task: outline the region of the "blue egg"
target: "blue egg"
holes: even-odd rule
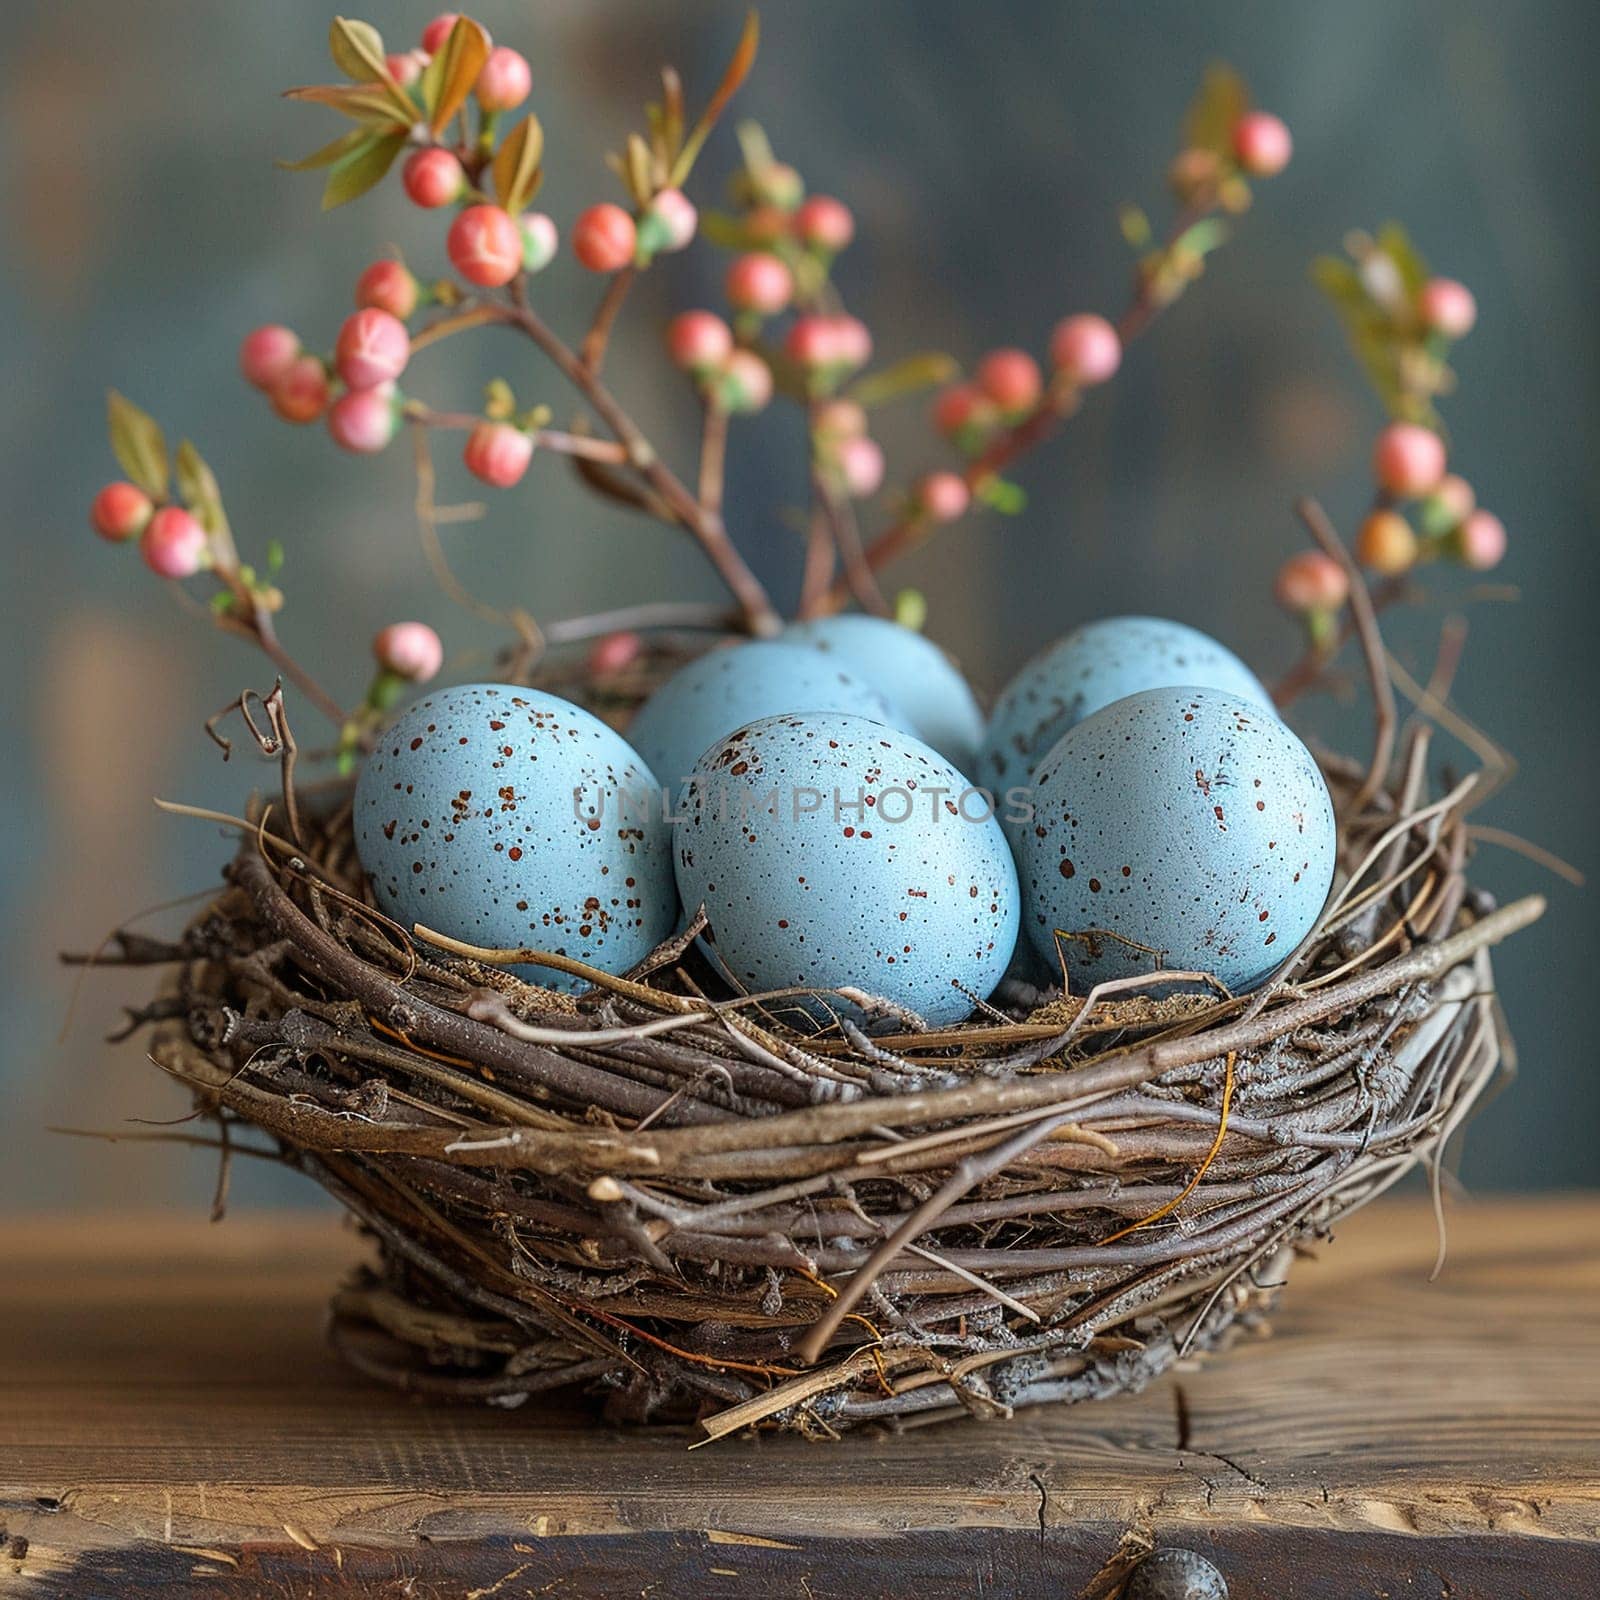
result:
[[[911,735],[847,713],[796,713],[745,726],[705,753],[685,804],[674,856],[684,906],[706,906],[710,946],[731,981],[749,992],[797,986],[858,988],[913,1010],[935,1026],[958,1021],[995,988],[1005,972],[1018,936],[1019,902],[1016,869],[1003,834],[982,795],[934,749]]]
[[[1028,934],[1040,954],[1057,967],[1055,931],[1078,993],[1104,979],[1137,976],[1160,968],[1211,972],[1235,994],[1259,985],[1310,931],[1323,907],[1334,875],[1337,845],[1334,812],[1322,774],[1304,744],[1278,718],[1247,699],[1210,688],[1158,688],[1123,698],[1077,724],[1048,752],[1035,774],[1033,818],[1022,831],[1018,854]]]
[[[1216,688],[1272,711],[1270,696],[1240,658],[1199,630],[1170,620],[1133,616],[1102,619],[1079,627],[1033,658],[1011,679],[996,703],[974,777],[1002,798],[1010,788],[1028,785],[1041,759],[1072,726],[1115,701],[1145,690],[1177,684]],[[1011,809],[1002,803],[1002,817],[1009,819]]]
[[[676,916],[671,834],[652,775],[626,741],[589,712],[547,693],[505,685],[476,684],[436,691],[413,703],[383,735],[360,772],[353,820],[358,854],[380,907],[408,929],[417,922],[465,942],[497,948],[529,948],[564,954],[611,973],[622,973],[642,960],[674,928]],[[583,981],[532,964],[514,970],[551,989],[582,989]]]
[[[787,639],[804,642],[829,654],[884,695],[901,715],[908,730],[943,754],[962,773],[970,774],[984,739],[985,720],[970,686],[942,650],[924,635],[882,618],[849,613],[795,623],[784,632]]]
[[[797,643],[762,640],[713,650],[683,666],[656,689],[638,712],[628,730],[629,740],[661,783],[675,790],[708,747],[744,724],[781,713],[812,710],[851,712],[893,725],[904,725],[891,704],[857,675],[819,651]]]

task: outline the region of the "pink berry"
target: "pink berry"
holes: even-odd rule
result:
[[[424,28],[420,41],[421,49],[431,56],[443,48],[459,18],[459,13],[446,12],[438,15]]]
[[[925,475],[916,486],[915,499],[918,506],[935,522],[950,522],[962,516],[970,505],[970,491],[966,482],[959,474],[949,471],[937,471]]]
[[[834,443],[865,434],[868,424],[867,414],[861,404],[847,399],[832,399],[818,406],[813,417],[812,432],[817,439],[826,443]]]
[[[454,220],[447,236],[447,252],[452,263],[462,277],[479,286],[494,287],[509,283],[522,268],[524,238],[512,217],[501,207],[489,204],[477,204],[465,208]]]
[[[1252,176],[1271,177],[1282,171],[1289,163],[1293,148],[1290,130],[1281,119],[1269,113],[1255,111],[1247,113],[1236,122],[1233,131],[1234,154],[1241,168]]]
[[[1426,328],[1453,340],[1462,338],[1472,330],[1477,318],[1477,305],[1472,292],[1463,284],[1447,278],[1434,278],[1427,281],[1419,292],[1417,300],[1418,317]]]
[[[406,193],[415,204],[426,209],[436,209],[450,204],[461,198],[467,183],[465,171],[455,153],[438,147],[429,147],[418,150],[408,158],[403,168],[402,181]]]
[[[789,232],[791,224],[790,215],[779,207],[768,205],[760,205],[747,212],[743,220],[744,236],[752,245],[770,245],[785,237]]]
[[[836,318],[819,314],[806,314],[797,318],[787,332],[784,344],[786,354],[798,365],[812,370],[837,365],[840,360],[840,343]]]
[[[839,442],[834,456],[846,491],[853,498],[863,498],[873,494],[882,486],[885,470],[885,461],[882,449],[876,442],[863,434]]]
[[[1457,533],[1461,558],[1465,565],[1474,570],[1487,570],[1496,566],[1504,557],[1507,545],[1507,532],[1500,518],[1488,510],[1476,509],[1466,518]]]
[[[180,579],[192,576],[208,564],[208,535],[198,520],[187,510],[178,506],[166,506],[156,511],[147,524],[140,539],[140,552],[147,566],[162,577]]]
[[[421,295],[421,287],[414,275],[400,262],[392,259],[382,259],[372,263],[357,279],[354,298],[358,308],[375,308],[401,320],[410,317],[416,309]]]
[[[443,664],[443,646],[435,630],[426,624],[412,621],[392,623],[381,629],[374,638],[372,649],[376,662],[386,672],[415,683],[424,683],[436,676]]]
[[[723,365],[733,350],[733,336],[726,323],[712,312],[701,310],[691,310],[678,314],[667,327],[666,340],[669,356],[675,366],[690,372],[702,372]]]
[[[637,632],[623,631],[606,635],[595,641],[588,654],[587,664],[590,675],[598,677],[608,676],[624,670],[640,657],[644,649],[642,637]]]
[[[531,435],[504,422],[481,421],[472,429],[463,452],[464,465],[476,476],[495,487],[506,488],[514,486],[526,472],[534,451],[534,440]]]
[[[970,427],[976,426],[985,420],[986,401],[972,384],[955,384],[942,391],[933,404],[931,418],[934,427],[942,436],[953,439]]]
[[[340,376],[351,389],[365,389],[398,378],[409,360],[409,337],[403,324],[390,312],[368,306],[350,315],[343,324],[335,347],[335,364]]]
[[[400,88],[410,88],[419,80],[427,59],[420,50],[387,54],[386,64],[391,77]]]
[[[263,391],[270,391],[280,377],[301,352],[301,344],[297,335],[287,327],[269,324],[257,328],[247,335],[240,346],[239,363],[241,373],[250,384]]]
[[[527,99],[532,87],[531,69],[525,57],[513,49],[502,46],[492,50],[480,71],[475,88],[479,104],[485,111],[496,112],[511,110]]]
[[[1455,474],[1447,474],[1433,490],[1430,499],[1437,506],[1446,525],[1452,527],[1459,527],[1476,507],[1475,491],[1467,479]]]
[[[846,205],[831,196],[817,195],[806,199],[792,215],[795,234],[809,247],[830,255],[840,252],[852,242],[855,229],[853,214]]]
[[[834,317],[834,335],[838,359],[844,364],[852,368],[862,367],[870,360],[873,349],[873,341],[870,331],[864,322],[854,316],[844,314]]]
[[[1320,550],[1309,550],[1288,558],[1280,568],[1275,581],[1275,596],[1284,609],[1296,614],[1338,611],[1349,595],[1349,579],[1344,567],[1332,557]]]
[[[133,483],[118,481],[107,485],[98,492],[91,505],[91,525],[100,536],[112,542],[124,541],[141,533],[152,515],[153,506],[150,497]]]
[[[651,245],[655,252],[669,253],[684,249],[694,238],[698,221],[697,209],[679,189],[668,189],[660,192],[651,200],[646,210],[646,225],[652,236]]]
[[[559,234],[556,224],[548,215],[538,212],[526,212],[517,220],[523,239],[523,267],[532,274],[541,271],[555,258],[559,245]]]
[[[633,260],[637,244],[637,231],[633,218],[619,206],[608,202],[590,207],[578,217],[572,235],[573,252],[581,265],[594,272],[609,273],[618,271]]]
[[[1445,472],[1446,448],[1440,436],[1428,427],[1406,422],[1395,422],[1384,428],[1375,442],[1372,458],[1372,474],[1382,491],[1400,498],[1413,498],[1427,493],[1439,484]]]
[[[976,380],[981,390],[1005,413],[1016,413],[1028,410],[1036,404],[1042,394],[1043,379],[1037,362],[1025,351],[1013,348],[1004,348],[993,351],[984,358],[977,368]]]
[[[1416,534],[1405,517],[1392,509],[1380,509],[1370,514],[1359,529],[1355,543],[1355,557],[1362,565],[1385,576],[1396,576],[1409,570],[1416,562],[1419,552]]]
[[[393,439],[397,425],[396,403],[392,392],[373,387],[349,390],[334,402],[328,413],[327,424],[330,435],[341,448],[354,453],[374,453],[382,451]]]
[[[725,281],[725,291],[730,302],[735,308],[765,316],[775,315],[785,309],[792,298],[794,286],[790,270],[780,258],[767,252],[754,252],[736,258],[730,266]]]
[[[1052,363],[1067,380],[1077,386],[1097,385],[1110,379],[1119,368],[1122,355],[1121,340],[1112,324],[1099,315],[1086,313],[1071,316],[1058,323],[1051,336],[1050,355]]]
[[[293,424],[305,424],[316,421],[325,411],[329,398],[329,380],[322,361],[313,355],[301,355],[291,362],[272,386],[270,398],[273,409],[280,418]]]
[[[773,379],[770,369],[762,358],[753,351],[738,349],[731,354],[721,370],[718,386],[723,405],[730,411],[750,413],[760,411],[770,402],[773,392]]]

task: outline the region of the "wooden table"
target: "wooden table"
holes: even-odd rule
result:
[[[590,1425],[575,1404],[495,1412],[410,1403],[348,1375],[320,1343],[321,1301],[361,1243],[332,1217],[236,1217],[218,1227],[151,1217],[0,1224],[0,1595],[27,1597],[307,1596],[508,1599],[525,1596],[1012,1597],[1108,1595],[1143,1540],[1188,1546],[1217,1562],[1237,1600],[1357,1600],[1361,1597],[1576,1600],[1600,1594],[1600,1198],[1467,1204],[1451,1214],[1449,1264],[1430,1285],[1436,1232],[1426,1205],[1388,1201],[1351,1220],[1320,1260],[1300,1262],[1275,1334],[1118,1402],[1029,1413],[1012,1424],[962,1424],[824,1446],[789,1438],[733,1439],[687,1454],[685,1437],[619,1435]]]

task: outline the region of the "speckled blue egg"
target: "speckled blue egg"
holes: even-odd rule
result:
[[[675,789],[693,770],[698,758],[714,743],[744,724],[783,713],[813,710],[850,712],[893,725],[904,725],[898,713],[884,697],[836,659],[804,644],[762,639],[714,650],[686,664],[660,685],[640,709],[628,731],[629,739],[659,781]]]
[[[999,824],[964,777],[931,746],[904,732],[846,713],[798,713],[763,720],[739,729],[705,753],[684,804],[674,860],[684,906],[706,906],[709,946],[733,983],[750,992],[797,986],[858,988],[907,1007],[937,1026],[965,1018],[1003,977],[1018,935],[1019,901],[1016,868]]]
[[[1077,628],[1033,658],[1012,678],[996,702],[974,777],[1002,798],[1011,787],[1026,786],[1047,752],[1071,727],[1114,701],[1145,690],[1176,685],[1209,687],[1243,698],[1270,712],[1270,696],[1245,664],[1229,650],[1197,629],[1166,619],[1130,616],[1101,619]],[[1013,809],[1002,805],[1002,817],[1009,820]]]
[[[1325,903],[1336,863],[1334,811],[1321,773],[1305,745],[1277,718],[1250,700],[1209,688],[1152,689],[1120,700],[1078,723],[1050,750],[1036,772],[1033,819],[1022,832],[1018,854],[1028,935],[1041,955],[1055,965],[1055,929],[1077,992],[1107,978],[1137,976],[1159,968],[1210,972],[1237,994],[1260,984],[1309,932]]]
[[[907,729],[946,757],[962,774],[971,774],[985,735],[985,718],[967,681],[938,646],[922,634],[883,618],[847,613],[795,623],[785,631],[785,639],[804,642],[835,657],[843,665],[878,690],[898,710]]]
[[[506,685],[474,684],[432,692],[409,706],[378,742],[359,776],[353,820],[358,854],[380,908],[408,928],[417,922],[464,941],[491,947],[521,947],[561,953],[612,973],[626,972],[673,930],[676,915],[671,833],[653,776],[623,737],[584,710],[550,694]],[[571,991],[585,985],[552,969],[530,965],[516,969],[531,981]]]

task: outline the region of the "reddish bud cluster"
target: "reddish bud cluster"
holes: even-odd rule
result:
[[[1411,499],[1427,493],[1438,485],[1445,472],[1446,451],[1442,438],[1431,429],[1414,423],[1396,422],[1384,428],[1373,445],[1372,474],[1381,491],[1396,498]]]
[[[508,423],[486,420],[478,423],[471,431],[463,451],[463,460],[469,471],[486,483],[499,488],[510,488],[520,481],[530,464],[534,450],[534,439],[530,434]]]
[[[870,332],[860,320],[847,314],[829,315],[810,313],[797,318],[786,334],[785,350],[790,359],[812,376],[834,383],[844,374],[864,366],[871,357],[872,341]]]
[[[1286,610],[1296,614],[1329,616],[1345,604],[1349,594],[1349,577],[1341,563],[1321,550],[1307,550],[1288,558],[1280,569],[1275,582],[1275,594],[1278,601]]]
[[[119,481],[107,485],[100,490],[91,505],[91,524],[102,537],[113,542],[122,542],[141,534],[153,513],[153,504],[149,496],[131,482]]]
[[[409,682],[424,683],[436,676],[443,664],[443,646],[435,630],[426,624],[412,621],[392,623],[380,630],[373,640],[372,652],[381,670]]]
[[[1233,150],[1240,168],[1251,176],[1270,177],[1281,173],[1289,163],[1293,149],[1292,137],[1286,124],[1277,116],[1261,111],[1251,111],[1240,117],[1234,127],[1232,137]]]
[[[787,308],[794,295],[794,280],[789,268],[777,255],[765,252],[754,252],[737,257],[730,266],[725,279],[725,292],[730,303],[738,310],[761,316],[777,315]]]
[[[611,676],[624,670],[642,656],[645,642],[637,632],[621,631],[606,635],[595,641],[588,652],[587,665],[589,672],[596,677]]]
[[[422,300],[422,287],[413,274],[398,260],[382,259],[372,263],[357,279],[354,295],[357,308],[374,308],[403,321],[413,314]]]
[[[1011,348],[993,350],[980,362],[976,372],[977,387],[1007,416],[1025,412],[1036,405],[1043,392],[1043,378],[1037,362],[1023,350]]]
[[[480,72],[474,89],[480,105],[486,112],[500,112],[512,110],[528,98],[532,88],[532,77],[529,63],[519,52],[504,46],[492,49]]]
[[[927,474],[918,483],[915,490],[915,502],[919,509],[934,522],[944,523],[956,520],[968,510],[971,497],[967,482],[958,474],[945,469]]]
[[[590,271],[601,273],[615,273],[633,261],[638,242],[636,226],[632,217],[618,205],[607,202],[590,207],[578,216],[572,232],[572,249],[579,263]]]
[[[530,273],[539,273],[555,259],[559,246],[559,232],[552,218],[541,212],[527,212],[517,221],[524,241],[523,256],[523,268]]]
[[[510,282],[522,267],[524,244],[522,232],[509,214],[497,205],[479,203],[463,209],[451,224],[446,243],[447,253],[457,272],[470,282],[481,287],[498,287]]]
[[[410,341],[404,324],[390,312],[367,306],[349,316],[342,325],[335,348],[335,364],[341,378],[351,390],[365,389],[397,379],[409,361]]]
[[[668,354],[674,365],[685,371],[698,375],[708,372],[724,363],[733,350],[733,335],[725,321],[710,311],[690,310],[677,315],[668,326],[666,336]]]
[[[418,150],[407,159],[402,172],[402,184],[409,198],[421,208],[436,209],[453,203],[462,197],[468,186],[465,171],[455,153],[439,147],[429,147]]]
[[[1428,331],[1437,333],[1450,340],[1460,339],[1470,332],[1477,320],[1476,298],[1466,286],[1454,280],[1436,277],[1426,282],[1418,292],[1416,308],[1419,319]]]
[[[327,408],[331,392],[327,370],[322,360],[314,355],[302,354],[293,359],[273,383],[269,392],[269,399],[274,411],[282,420],[298,425],[305,425],[318,420]]]
[[[1122,352],[1121,340],[1112,324],[1105,318],[1095,314],[1084,313],[1070,316],[1057,324],[1050,338],[1050,358],[1058,373],[1073,386],[1091,386],[1107,382],[1120,367]]]
[[[181,506],[167,505],[155,511],[144,528],[140,541],[140,553],[147,566],[161,577],[181,579],[193,576],[210,563],[208,534],[193,514]]]

